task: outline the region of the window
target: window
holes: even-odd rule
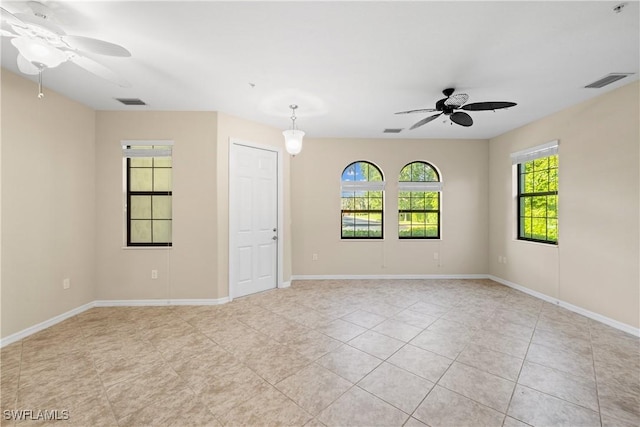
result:
[[[554,142],[517,153],[512,154],[512,162],[517,165],[517,209],[518,239],[553,244],[558,243],[558,156],[557,152],[558,142]]]
[[[127,246],[172,246],[172,141],[122,141],[123,155],[125,159],[125,176],[126,240]]]
[[[342,173],[341,198],[341,239],[383,239],[383,200],[384,184],[383,175],[379,168],[373,164],[365,161],[357,161],[347,166]]]
[[[400,239],[440,239],[440,194],[442,187],[439,175],[435,167],[426,162],[417,161],[405,165],[400,173],[399,184],[398,215],[398,234]]]

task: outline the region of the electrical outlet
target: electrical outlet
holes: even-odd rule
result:
[[[156,269],[152,270],[151,271],[151,279],[157,279],[158,277],[158,270],[154,270]]]
[[[69,289],[70,287],[70,280],[69,278],[65,278],[63,281],[63,289]]]
[[[439,260],[439,254],[438,252],[434,252],[433,255],[433,259],[435,260]]]
[[[507,258],[505,255],[503,258],[503,263],[506,264],[507,264]]]
[[[313,253],[312,256],[312,261],[318,261],[318,255],[317,253]]]

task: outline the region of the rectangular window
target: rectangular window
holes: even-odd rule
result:
[[[398,200],[399,216],[398,220],[399,228],[399,239],[438,239],[440,236],[440,229],[439,192],[411,191],[400,191]]]
[[[172,141],[123,141],[123,154],[125,161],[126,244],[131,247],[142,246],[172,246]]]
[[[522,161],[517,163],[517,216],[518,239],[553,244],[558,244],[558,165],[557,142],[554,149],[537,149],[538,155],[533,151],[528,153],[527,157],[519,157]],[[538,156],[551,153],[550,155],[540,157]]]
[[[341,238],[346,239],[354,238],[357,239],[383,239],[383,191],[342,191],[342,207],[341,211],[342,223],[342,227]]]

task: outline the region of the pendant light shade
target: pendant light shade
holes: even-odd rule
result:
[[[292,155],[296,155],[300,153],[302,148],[302,142],[305,132],[297,129],[290,129],[282,132],[285,138],[285,146],[288,153]]]
[[[288,153],[294,156],[300,153],[302,149],[302,142],[305,132],[298,129],[296,129],[295,120],[296,120],[295,111],[298,107],[298,106],[294,104],[289,106],[292,110],[292,125],[291,129],[283,131],[283,133],[285,140],[285,147]]]

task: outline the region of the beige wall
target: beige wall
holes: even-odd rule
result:
[[[635,327],[640,327],[639,212],[640,172],[639,85],[637,81],[609,93],[585,102],[503,135],[490,141],[490,274]],[[559,246],[551,246],[514,240],[515,217],[512,193],[512,170],[509,153],[559,139]],[[507,257],[507,264],[499,264],[496,258],[501,255]]]
[[[311,139],[306,139],[302,153],[293,159],[291,177],[293,229],[293,275],[393,275],[488,274],[487,240],[488,233],[488,141],[480,140]],[[383,171],[387,184],[385,194],[384,241],[352,241],[340,239],[340,177],[346,165],[359,160],[374,162]],[[397,229],[397,183],[399,172],[405,164],[417,160],[429,161],[440,170],[444,185],[442,200],[442,240],[399,240]],[[434,251],[439,253],[439,261],[434,260]],[[314,253],[319,255],[317,261],[311,260]]]
[[[217,212],[216,197],[216,142],[217,114],[209,112],[113,112],[101,111],[96,113],[97,241],[97,300],[146,299],[209,299],[227,296],[217,288],[218,233],[216,219]],[[150,140],[173,140],[173,248],[124,248],[123,195],[123,167],[120,141],[129,139]],[[151,269],[158,269],[158,279],[151,279]]]
[[[94,136],[95,114],[93,110],[48,90],[44,99],[37,99],[37,85],[4,69],[1,73],[2,153],[1,181],[2,215],[2,263],[1,292],[2,296],[1,333],[4,337],[83,305],[94,300],[95,270],[95,151]],[[62,286],[64,277],[71,279],[71,287],[65,291]]]

